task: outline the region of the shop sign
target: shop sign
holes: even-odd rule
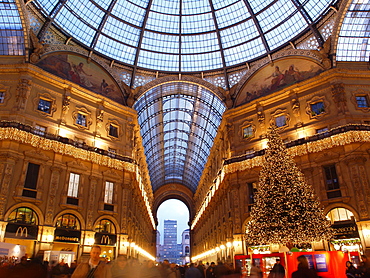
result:
[[[34,240],[37,239],[38,231],[38,226],[32,225],[21,224],[13,223],[8,223],[6,227],[5,237],[13,238],[28,239]]]
[[[75,243],[79,243],[80,241],[81,235],[81,231],[77,230],[72,230],[56,228],[54,235],[54,241],[61,242]]]
[[[95,244],[100,245],[115,245],[117,240],[117,236],[112,234],[100,233],[95,233]]]
[[[334,230],[334,239],[338,239],[355,238],[359,238],[359,234],[357,226],[355,222],[353,221],[339,221],[333,223],[332,227]]]

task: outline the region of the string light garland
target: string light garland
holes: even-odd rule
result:
[[[268,140],[268,144],[260,173],[258,190],[255,197],[256,201],[251,212],[251,220],[247,225],[247,229],[246,240],[249,245],[274,244],[299,244],[322,240],[331,238],[333,234],[330,221],[326,219],[318,199],[311,186],[306,183],[303,175],[296,165],[292,157],[288,152],[280,137],[273,128],[270,128],[267,136]]]

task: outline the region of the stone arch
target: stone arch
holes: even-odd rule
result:
[[[160,205],[165,201],[171,199],[176,199],[181,201],[188,207],[189,213],[189,221],[191,221],[195,215],[194,203],[193,198],[193,194],[190,189],[183,185],[179,184],[167,184],[160,187],[154,194],[153,211],[153,215],[157,222],[157,212]]]
[[[113,223],[115,227],[116,233],[119,233],[120,229],[120,228],[119,224],[115,218],[109,215],[102,215],[95,219],[94,224],[93,222],[93,227],[95,230],[95,227],[98,221],[105,219],[109,220]]]
[[[55,215],[53,222],[53,226],[57,225],[56,224],[56,220],[59,219],[57,218],[64,214],[71,214],[77,217],[77,218],[80,222],[81,228],[80,226],[81,231],[86,229],[86,224],[83,217],[77,210],[67,209],[68,210],[64,210]]]
[[[333,203],[331,204],[330,204],[324,208],[324,215],[327,215],[332,209],[339,208],[344,208],[348,210],[354,214],[356,222],[360,221],[360,216],[356,210],[356,209],[349,205],[344,203]]]
[[[178,82],[187,83],[192,83],[198,85],[207,89],[214,94],[221,100],[225,103],[225,107],[226,106],[224,93],[223,89],[212,84],[202,79],[192,76],[183,75],[180,80],[178,75],[174,75],[169,75],[171,76],[167,76],[156,79],[148,83],[141,87],[138,87],[136,93],[135,91],[134,96],[135,100],[136,100],[146,93],[148,91],[153,88],[166,83]]]
[[[4,220],[5,218],[7,220],[11,212],[12,212],[16,209],[22,207],[26,207],[31,209],[37,214],[38,218],[38,224],[39,226],[43,226],[44,224],[44,216],[43,212],[39,209],[39,207],[35,205],[30,203],[22,202],[23,203],[18,203],[10,207],[7,211],[4,216]]]

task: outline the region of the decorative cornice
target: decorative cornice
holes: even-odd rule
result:
[[[360,142],[363,143],[370,143],[370,131],[349,131],[344,133],[333,135],[331,137],[325,138],[321,140],[310,142],[297,146],[292,147],[287,149],[288,153],[293,157],[307,155],[311,153],[315,153],[331,149],[335,147],[347,145]],[[230,174],[235,172],[248,170],[257,167],[261,167],[263,162],[263,156],[259,156],[248,159],[242,161],[229,164],[224,166],[225,174]]]
[[[56,141],[48,139],[14,128],[8,127],[0,128],[0,140],[9,140],[16,141],[22,143],[29,144],[40,149],[49,151],[53,151],[60,154],[69,156],[103,166],[105,166],[119,170],[123,170],[135,173],[137,167],[135,164],[119,160],[87,150],[81,149],[71,145]]]

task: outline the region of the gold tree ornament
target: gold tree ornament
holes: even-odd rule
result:
[[[251,221],[247,224],[246,235],[247,245],[275,244],[281,244],[286,245],[287,243],[300,244],[330,239],[333,234],[330,221],[326,217],[323,212],[320,202],[314,192],[313,188],[307,184],[303,175],[296,165],[292,157],[287,151],[285,146],[281,139],[273,127],[270,127],[267,134],[268,143],[259,177],[259,183],[255,198],[256,201],[251,212]]]

